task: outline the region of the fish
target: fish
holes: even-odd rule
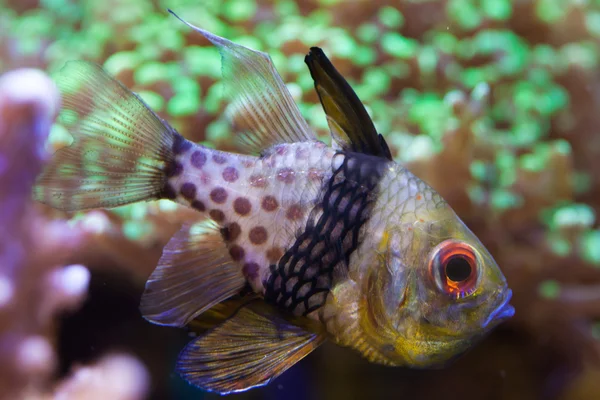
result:
[[[57,81],[64,102],[59,120],[73,136],[73,144],[56,152],[37,181],[33,198],[57,209],[69,212],[120,206],[137,202],[167,199],[194,210],[204,219],[185,223],[164,248],[157,267],[148,279],[139,305],[143,317],[154,324],[189,328],[198,335],[180,353],[175,369],[189,384],[224,395],[267,384],[328,340],[354,350],[372,363],[421,369],[443,367],[475,345],[485,335],[515,313],[510,301],[512,292],[493,256],[446,202],[433,188],[395,161],[383,135],[378,132],[363,103],[320,48],[310,47],[305,60],[333,137],[330,146],[319,140],[303,117],[268,54],[247,48],[191,24],[170,12],[217,47],[221,55],[223,77],[228,103],[225,111],[240,146],[240,152],[225,152],[188,141],[160,117],[138,96],[95,64],[82,61],[68,61]]]

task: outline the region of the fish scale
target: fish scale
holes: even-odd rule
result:
[[[389,148],[354,91],[319,48],[311,48],[305,59],[331,131],[332,148],[320,143],[302,116],[268,56],[236,44],[186,23],[218,47],[222,57],[224,84],[230,97],[226,113],[245,154],[222,152],[187,141],[154,112],[140,98],[93,63],[69,62],[58,80],[64,104],[60,120],[74,137],[72,144],[56,153],[38,180],[33,197],[65,212],[114,207],[145,200],[168,199],[199,212],[200,222],[185,222],[164,248],[157,267],[149,277],[140,302],[141,314],[151,323],[178,327],[187,326],[197,334],[179,355],[177,372],[193,385],[222,394],[236,392],[267,384],[327,340],[353,349],[370,361],[386,365],[422,368],[444,365],[466,351],[498,324],[515,314],[509,302],[512,292],[490,253],[434,189],[394,161]]]
[[[383,170],[387,161],[379,158],[353,153],[338,152],[334,157],[332,165],[336,170],[323,184],[319,191],[320,195],[309,215],[305,228],[279,262],[271,266],[271,272],[266,286],[265,299],[283,308],[296,315],[308,315],[322,307],[329,291],[336,281],[343,280],[350,266],[350,257],[363,238],[359,238],[359,231],[370,213],[370,207],[377,194],[376,188],[383,174]]]

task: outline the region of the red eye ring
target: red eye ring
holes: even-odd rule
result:
[[[450,239],[439,244],[432,252],[433,256],[429,265],[430,275],[434,280],[439,289],[445,293],[454,297],[460,298],[465,297],[471,294],[475,291],[478,281],[479,274],[477,258],[476,254],[472,247],[466,243]]]

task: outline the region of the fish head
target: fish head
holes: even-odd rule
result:
[[[501,322],[513,316],[515,310],[509,303],[512,293],[503,274],[491,254],[446,203],[442,202],[428,212],[421,212],[413,220],[404,218],[401,223],[386,228],[381,255],[369,276],[366,300],[367,304],[363,313],[363,326],[370,336],[372,345],[380,354],[384,363],[421,368],[441,367],[471,348],[473,344]]]

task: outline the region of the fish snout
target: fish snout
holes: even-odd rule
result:
[[[513,306],[509,304],[512,297],[512,292],[511,288],[506,290],[504,298],[500,304],[493,310],[485,321],[482,326],[483,328],[487,328],[489,324],[493,322],[495,325],[510,318],[515,315],[515,310]]]

